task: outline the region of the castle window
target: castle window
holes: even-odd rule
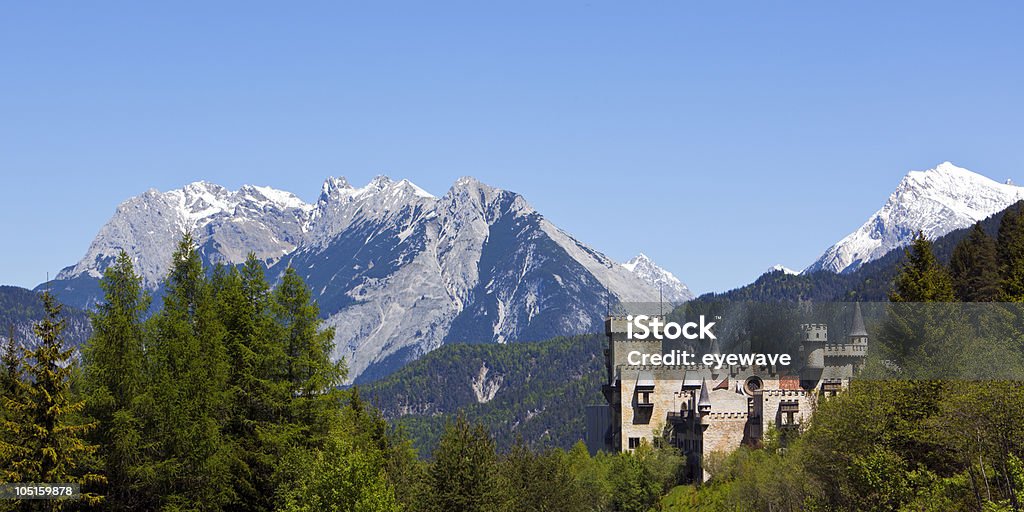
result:
[[[641,438],[637,437],[631,437],[629,438],[628,439],[628,448],[632,450],[633,449],[638,449],[641,443]]]
[[[650,399],[651,391],[647,391],[637,390],[637,407],[653,407],[653,404]]]
[[[795,415],[799,413],[799,401],[784,401],[779,404],[779,411],[781,422],[781,426],[795,426],[796,424]]]

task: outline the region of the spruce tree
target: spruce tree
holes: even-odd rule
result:
[[[276,487],[274,476],[277,463],[291,442],[291,429],[284,421],[289,399],[289,386],[284,374],[285,354],[282,331],[274,321],[271,311],[271,294],[261,263],[251,252],[241,270],[219,266],[214,273],[213,284],[218,315],[225,327],[225,346],[230,365],[228,381],[231,408],[225,431],[234,445],[236,466],[234,483],[238,501],[231,506],[239,510],[272,510]]]
[[[167,508],[192,509],[219,509],[234,499],[231,471],[232,452],[222,433],[228,406],[228,368],[224,340],[224,329],[212,300],[211,288],[192,237],[186,234],[174,254],[170,273],[166,281],[163,307],[153,320],[151,347],[147,354],[148,394],[140,401],[146,405],[148,420],[158,447],[158,461],[149,472],[154,481],[156,492]]]
[[[894,283],[894,287],[889,297],[891,302],[950,302],[954,300],[952,282],[946,268],[940,264],[934,255],[931,242],[924,237],[923,233],[919,231],[915,237],[911,247],[905,250],[906,261],[902,265]]]
[[[1000,275],[997,260],[997,251],[995,241],[983,231],[980,223],[976,223],[971,230],[967,237],[963,239],[955,246],[950,263],[950,271],[956,299],[962,302],[988,302],[998,300],[1000,295]]]
[[[447,425],[433,454],[434,459],[427,472],[426,484],[419,509],[428,512],[491,512],[502,508],[502,496],[494,441],[482,425],[472,426],[461,413],[455,422]]]
[[[78,418],[84,407],[84,401],[72,397],[71,381],[74,368],[72,358],[73,350],[65,346],[62,334],[66,321],[60,317],[62,307],[48,291],[41,296],[46,317],[34,326],[34,331],[40,340],[38,346],[24,352],[22,389],[15,400],[9,400],[7,404],[16,415],[17,426],[13,429],[24,448],[11,465],[21,482],[51,482],[76,483],[83,486],[82,500],[90,505],[102,501],[101,495],[87,491],[88,486],[105,483],[105,477],[89,470],[90,459],[98,447],[87,442],[86,434],[97,425],[80,422]],[[61,509],[72,502],[62,500],[48,502],[51,509]]]
[[[22,472],[27,462],[28,449],[25,442],[25,437],[31,435],[23,418],[24,398],[27,392],[27,386],[23,379],[24,357],[24,350],[16,341],[14,329],[11,325],[0,362],[3,372],[0,376],[0,482],[23,482]]]
[[[121,251],[114,264],[105,271],[100,283],[105,298],[90,316],[94,332],[83,350],[84,366],[84,386],[87,399],[86,413],[89,417],[98,421],[101,427],[93,432],[91,437],[99,446],[99,452],[109,484],[105,506],[109,510],[133,510],[144,506],[138,475],[143,461],[142,423],[138,413],[136,400],[144,386],[144,343],[143,318],[148,309],[149,299],[127,253]]]
[[[1020,203],[1018,205],[1006,210],[1000,224],[997,241],[997,256],[1002,279],[1002,292],[1001,300],[1009,302],[1019,302],[1024,301],[1024,219],[1021,218]]]
[[[285,272],[280,283],[273,293],[273,308],[275,320],[282,330],[283,342],[286,356],[283,369],[288,385],[288,394],[290,401],[287,421],[298,427],[298,434],[303,445],[313,447],[322,446],[332,423],[337,415],[341,397],[337,388],[347,373],[344,361],[331,362],[334,332],[333,328],[321,329],[322,320],[319,316],[319,308],[306,285],[293,268],[289,267]]]
[[[2,365],[2,375],[0,375],[0,392],[5,396],[9,396],[17,391],[21,383],[22,373],[21,346],[17,342],[13,325],[8,326],[8,335],[4,344],[3,353],[0,357],[0,365]]]

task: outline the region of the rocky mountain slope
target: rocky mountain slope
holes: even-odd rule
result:
[[[382,176],[357,189],[342,178],[327,179],[315,204],[306,204],[291,193],[264,187],[245,186],[236,192],[203,181],[164,193],[151,190],[122,204],[94,240],[82,261],[63,270],[49,286],[66,302],[86,307],[99,297],[97,279],[123,247],[133,257],[148,289],[157,290],[181,233],[192,232],[207,263],[238,264],[253,250],[275,277],[291,265],[307,280],[329,325],[336,327],[336,356],[347,358],[352,379],[368,380],[381,376],[449,341],[494,342],[527,341],[600,330],[601,317],[614,302],[657,302],[661,288],[667,301],[678,302],[693,297],[683,283],[642,256],[622,266],[549,222],[518,194],[486,185],[472,178],[461,178],[442,197],[435,197],[407,180],[395,181]]]

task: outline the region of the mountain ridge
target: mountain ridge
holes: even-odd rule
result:
[[[459,178],[440,198],[408,181],[378,176],[362,187],[354,187],[343,177],[327,177],[316,203],[306,203],[288,191],[245,185],[235,191],[207,182],[197,182],[163,193],[152,189],[121,204],[78,263],[63,270],[49,286],[73,304],[85,308],[98,299],[97,278],[122,247],[129,252],[149,290],[157,290],[181,232],[191,231],[207,264],[239,265],[252,247],[274,280],[290,265],[306,279],[328,325],[336,328],[336,356],[348,360],[352,379],[379,377],[448,342],[503,343],[593,332],[601,326],[601,316],[612,302],[654,302],[659,300],[659,278],[668,284],[673,298],[683,300],[692,296],[683,283],[648,260],[638,275],[548,221],[519,194],[484,184],[472,177]]]

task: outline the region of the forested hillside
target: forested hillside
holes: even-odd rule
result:
[[[461,411],[469,420],[484,424],[495,437],[499,450],[507,450],[519,435],[532,448],[557,447],[567,449],[584,437],[584,410],[586,405],[605,403],[600,391],[604,376],[604,335],[562,337],[539,343],[489,344],[454,344],[441,347],[385,379],[366,387],[365,393],[387,418],[394,420],[404,428],[422,454],[430,454],[446,423]]]
[[[0,286],[0,339],[6,340],[13,332],[15,341],[33,343],[39,341],[32,328],[34,323],[42,320],[45,316],[45,309],[38,293],[34,291],[14,286]],[[70,346],[79,347],[91,334],[91,325],[86,312],[73,308],[65,307],[63,313],[67,324],[64,331],[64,339]]]

